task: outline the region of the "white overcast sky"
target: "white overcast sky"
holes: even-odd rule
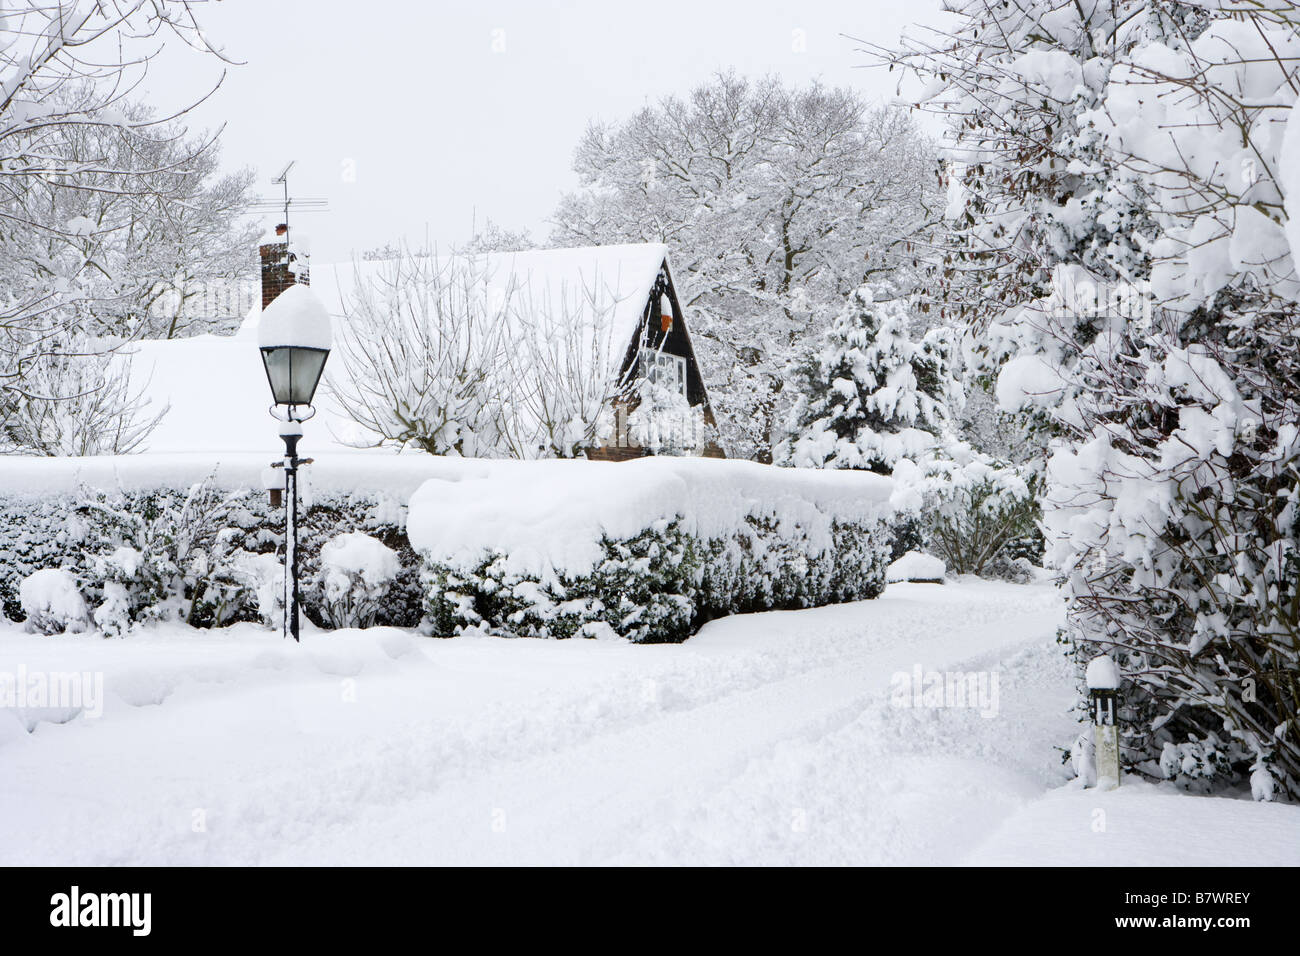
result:
[[[795,84],[812,80],[854,87],[874,101],[892,97],[896,75],[870,68],[847,35],[892,44],[909,22],[935,22],[940,0],[807,0],[801,4],[771,0],[660,0],[653,4],[501,0],[464,3],[387,0],[222,0],[201,10],[208,33],[239,65],[230,68],[219,90],[188,119],[195,128],[224,124],[223,164],[256,167],[263,195],[276,191],[269,181],[290,158],[297,162],[289,183],[295,195],[327,198],[330,210],[295,220],[311,237],[315,262],[336,261],[403,236],[420,243],[427,232],[439,244],[468,238],[475,213],[509,228],[528,228],[539,242],[549,232],[545,222],[561,192],[577,184],[570,165],[573,149],[589,119],[617,120],[669,93],[683,93],[721,68],[753,76],[772,72]],[[169,50],[146,80],[147,98],[171,109],[210,86],[220,73],[215,64],[187,51]]]

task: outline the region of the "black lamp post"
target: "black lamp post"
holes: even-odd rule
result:
[[[280,294],[261,315],[258,332],[259,344],[274,402],[269,411],[281,423],[280,434],[285,443],[284,484],[286,517],[285,540],[284,635],[299,641],[299,582],[297,552],[297,499],[298,443],[302,435],[301,423],[316,414],[312,401],[321,377],[331,344],[330,316],[322,303],[306,285],[293,285]]]

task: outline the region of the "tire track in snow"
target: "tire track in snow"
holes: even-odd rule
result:
[[[816,665],[773,676],[697,700],[675,686],[676,672],[661,678],[673,696],[690,704],[667,709],[643,721],[593,728],[595,732],[522,761],[498,763],[418,799],[394,815],[365,825],[364,832],[314,840],[281,856],[321,863],[337,858],[347,844],[370,846],[375,862],[532,863],[666,862],[697,858],[699,862],[738,862],[752,856],[757,838],[770,837],[783,823],[770,805],[757,820],[743,809],[725,820],[696,811],[721,795],[732,803],[754,797],[756,785],[737,787],[737,780],[780,782],[788,771],[786,750],[805,748],[852,728],[854,739],[869,738],[872,726],[888,731],[888,680],[893,673],[919,663],[935,668],[952,667],[975,654],[997,657],[1023,645],[1049,643],[1059,621],[1059,609],[1050,601],[1022,608],[1007,621],[1007,608],[992,614],[977,604],[960,609],[982,622],[899,644],[897,627],[916,621],[915,615],[872,614],[851,633],[848,653],[837,647]],[[818,612],[772,614],[782,628]],[[726,627],[745,627],[753,623],[734,618]],[[854,743],[840,759],[852,763]],[[940,616],[951,626],[951,607]],[[796,812],[799,804],[787,802],[783,809]],[[853,727],[871,714],[865,728]]]

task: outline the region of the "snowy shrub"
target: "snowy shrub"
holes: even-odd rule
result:
[[[943,583],[947,570],[944,562],[936,557],[917,551],[911,551],[891,562],[887,569],[886,578],[889,583],[914,581]]]
[[[333,537],[321,550],[321,571],[318,581],[320,593],[317,603],[326,622],[333,627],[367,627],[373,623],[400,569],[397,553],[375,538],[360,532],[350,532]]]
[[[86,487],[44,495],[30,491],[0,494],[0,603],[10,619],[25,619],[19,586],[25,577],[42,568],[63,568],[72,574],[95,616],[91,621],[106,633],[122,634],[135,624],[158,620],[180,620],[201,627],[256,620],[277,627],[281,617],[283,509],[271,509],[263,490],[219,488],[211,479],[188,486],[145,487],[128,490]],[[337,535],[361,531],[376,537],[397,554],[399,569],[373,614],[374,623],[413,627],[421,620],[424,599],[419,560],[406,541],[403,510],[381,493],[315,494],[299,511],[304,613],[319,625],[330,627],[330,612],[323,604],[321,549]]]
[[[100,584],[101,600],[93,615],[96,626],[106,637],[116,637],[125,634],[135,622],[163,618],[170,594],[170,587],[165,564],[160,565],[153,560],[148,561],[139,550],[128,546],[119,546],[110,553],[96,557],[92,565],[94,575]]]
[[[959,574],[978,574],[1012,580],[1032,580],[1032,566],[1027,572],[1016,562],[1026,557],[1018,547],[1035,534],[1038,507],[1034,491],[1037,482],[1030,468],[1008,466],[976,452],[962,443],[955,443],[917,463],[904,459],[896,465],[894,475],[897,485],[894,500],[901,512],[916,516],[927,549],[943,559],[949,570]]]
[[[425,556],[428,624],[439,635],[474,628],[501,634],[554,638],[613,632],[636,641],[683,640],[710,618],[739,612],[811,606],[874,597],[882,591],[889,546],[888,479],[860,473],[795,470],[735,461],[653,458],[616,464],[602,462],[466,463],[464,475],[428,482],[411,498],[410,540]]]
[[[1037,576],[1037,570],[1034,564],[1024,557],[1014,557],[1007,554],[1001,553],[986,565],[983,572],[983,576],[1012,583],[1021,584],[1033,583]]]
[[[1193,792],[1205,793],[1210,792],[1216,782],[1231,774],[1233,764],[1242,761],[1245,756],[1239,744],[1232,741],[1224,742],[1215,734],[1210,732],[1202,739],[1192,736],[1182,743],[1164,742],[1158,762],[1161,774],[1166,778]]]
[[[77,632],[84,630],[88,623],[87,605],[78,588],[75,577],[68,571],[60,568],[45,568],[34,572],[22,579],[19,590],[21,607],[27,622],[27,630],[45,634],[54,634],[66,631]]]
[[[1299,356],[1300,126],[1294,115],[1300,59],[1300,11],[1292,4],[1122,2],[1072,5],[1033,0],[1015,4],[959,3],[951,35],[889,57],[932,80],[933,107],[947,113],[954,147],[949,215],[955,226],[936,290],[971,323],[973,353],[982,357],[1003,410],[1036,415],[1055,439],[1041,497],[1049,563],[1061,571],[1069,610],[1066,634],[1081,665],[1100,652],[1114,656],[1126,676],[1120,717],[1124,761],[1131,770],[1201,788],[1250,784],[1253,794],[1300,794],[1300,623],[1296,596],[1300,591],[1300,437]]]
[[[891,562],[899,560],[910,552],[921,551],[925,548],[924,528],[922,520],[915,514],[900,513],[891,523],[890,530],[891,549],[890,554]]]
[[[322,561],[325,545],[342,533],[363,532],[375,538],[397,555],[399,568],[374,613],[372,624],[414,628],[423,616],[424,590],[421,580],[422,563],[408,542],[404,524],[403,508],[394,505],[383,496],[353,494],[349,496],[317,496],[305,513],[300,512],[300,560],[304,611],[317,624],[324,627],[333,626],[321,600],[324,594],[323,577],[326,572]],[[282,534],[282,513],[278,510],[272,519],[278,543]]]
[[[75,568],[80,560],[83,525],[72,512],[71,501],[61,496],[22,495],[0,500],[0,605],[5,616],[13,620],[23,620],[25,616],[20,599],[20,584],[24,578],[38,569],[64,567]]]
[[[257,618],[266,626],[279,629],[282,625],[284,606],[284,567],[278,556],[273,553],[254,553],[245,551],[234,558],[231,565],[231,570],[235,579],[243,581],[248,591],[254,596]],[[310,606],[310,595],[305,603]]]
[[[605,624],[617,634],[635,640],[683,640],[690,635],[697,607],[692,583],[700,561],[697,551],[675,522],[623,540],[602,539],[600,560],[588,573],[539,576],[515,569],[505,553],[488,553],[476,566],[461,572],[435,560],[429,564],[429,623],[435,634],[449,634],[475,626],[491,633],[554,638],[594,635],[593,625]]]
[[[205,625],[230,623],[248,600],[245,579],[231,565],[242,549],[232,546],[232,539],[241,533],[238,523],[248,515],[241,503],[244,493],[218,490],[209,478],[180,493],[162,491],[133,495],[84,490],[75,508],[86,522],[93,540],[109,548],[92,556],[87,576],[103,598],[95,619],[106,634],[121,634],[133,624],[169,619]]]

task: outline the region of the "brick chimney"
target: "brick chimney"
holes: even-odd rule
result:
[[[262,306],[263,310],[283,291],[296,283],[310,285],[309,267],[304,258],[302,262],[296,253],[290,251],[287,241],[287,224],[278,224],[275,231],[277,237],[282,237],[282,241],[259,245],[261,266]]]

